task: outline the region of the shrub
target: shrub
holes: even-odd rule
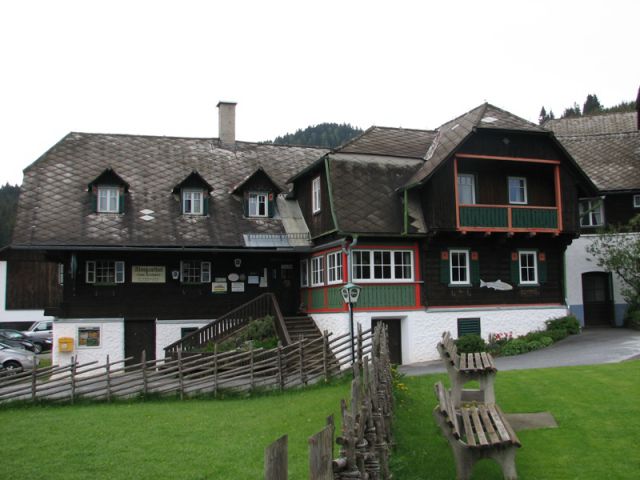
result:
[[[565,338],[570,334],[564,329],[555,329],[553,330],[549,330],[545,332],[547,336],[551,338],[554,342],[556,342]]]
[[[628,312],[626,320],[627,320],[627,325],[628,327],[636,330],[640,330],[640,310],[634,310],[629,312]]]
[[[509,356],[518,355],[529,351],[528,342],[521,338],[515,338],[501,347],[500,353],[504,356]]]
[[[548,331],[562,329],[566,330],[568,334],[578,334],[580,331],[580,326],[579,322],[576,317],[572,315],[562,317],[545,321]]]
[[[481,352],[486,351],[487,345],[485,341],[479,335],[475,334],[470,334],[460,337],[456,342],[457,349],[461,353],[468,353]]]

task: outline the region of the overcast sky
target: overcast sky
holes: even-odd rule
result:
[[[640,82],[639,1],[490,1],[302,1],[115,1],[2,1],[0,12],[0,183],[22,183],[22,170],[70,131],[209,137],[217,137],[217,101],[237,101],[237,138],[256,142],[322,122],[346,122],[364,128],[373,125],[432,129],[486,101],[535,122],[542,105],[558,114],[575,101],[582,103],[588,93],[596,93],[605,106],[635,98]]]

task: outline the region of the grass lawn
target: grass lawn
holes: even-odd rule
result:
[[[631,361],[618,364],[499,372],[496,381],[496,395],[498,402],[506,413],[517,413],[551,411],[560,428],[522,431],[517,434],[523,445],[516,455],[516,463],[520,479],[581,479],[640,479],[640,452],[637,439],[640,428],[640,361]],[[391,461],[396,478],[403,480],[455,479],[454,461],[448,444],[436,426],[431,413],[436,403],[432,387],[436,381],[445,379],[445,375],[432,375],[421,377],[406,377],[401,380],[409,389],[398,396],[395,428],[397,448]],[[500,470],[492,460],[483,460],[475,466],[473,479],[503,479]]]
[[[88,404],[72,406],[32,406],[0,408],[0,427],[3,458],[0,464],[0,478],[13,480],[42,478],[71,480],[78,479],[263,479],[263,462],[264,448],[283,434],[289,434],[289,472],[292,479],[308,478],[307,439],[325,426],[327,416],[333,413],[338,423],[340,398],[349,398],[349,382],[324,387],[245,399],[213,400],[164,400],[110,404]]]

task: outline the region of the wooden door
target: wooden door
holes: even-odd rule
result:
[[[401,319],[372,319],[372,328],[375,328],[378,323],[381,323],[387,326],[390,360],[392,364],[402,364],[402,354],[401,331]]]
[[[146,351],[146,360],[155,359],[155,320],[133,320],[125,319],[125,357],[134,357],[125,364],[130,365],[140,363],[142,351]]]
[[[611,277],[609,273],[605,272],[590,272],[582,274],[582,283],[585,327],[596,326],[611,326],[613,323],[613,313],[614,309],[611,292]]]

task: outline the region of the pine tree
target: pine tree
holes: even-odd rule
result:
[[[582,113],[580,107],[577,103],[578,102],[574,102],[573,106],[565,108],[565,109],[561,117],[562,118],[574,118],[582,116]]]
[[[600,113],[602,112],[603,108],[598,99],[596,94],[588,94],[584,104],[583,103],[582,115],[590,115]]]

